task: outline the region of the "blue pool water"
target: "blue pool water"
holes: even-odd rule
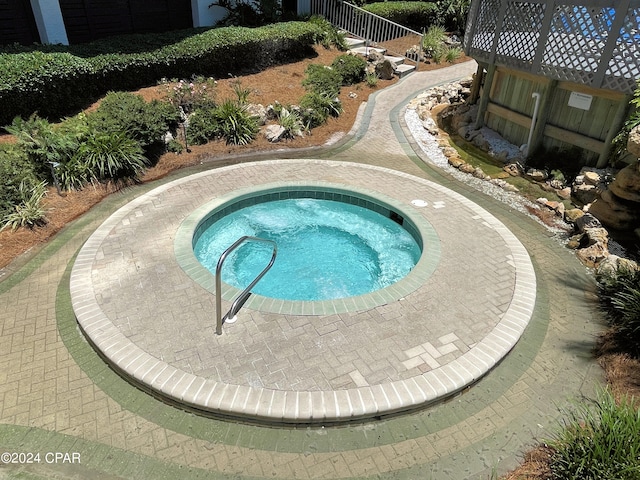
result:
[[[214,274],[220,254],[241,236],[253,236],[274,240],[278,249],[277,258],[272,268],[253,289],[255,294],[287,300],[328,300],[364,294],[389,286],[408,274],[419,260],[421,249],[412,236],[398,223],[369,209],[338,201],[302,198],[272,201],[243,208],[221,218],[203,232],[194,244],[194,252],[198,260]],[[271,257],[271,247],[262,243],[244,243],[228,256],[222,271],[222,281],[241,289],[247,286],[268,263]]]

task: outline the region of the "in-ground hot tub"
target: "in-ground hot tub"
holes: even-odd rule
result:
[[[248,306],[262,309],[266,297],[274,299],[269,308],[281,313],[287,306],[311,315],[345,310],[343,299],[356,296],[359,304],[371,307],[401,298],[415,289],[433,271],[439,259],[440,247],[437,235],[428,221],[409,212],[391,198],[372,197],[365,192],[329,184],[303,185],[264,185],[215,200],[201,207],[186,219],[176,237],[176,251],[184,251],[189,241],[195,256],[178,257],[185,272],[196,272],[194,279],[203,277],[193,258],[213,275],[219,258],[226,248],[243,235],[275,240],[279,251],[274,266],[252,290],[255,294]],[[222,271],[225,299],[230,300],[254,278],[268,262],[271,248],[259,243],[243,245],[229,256]]]

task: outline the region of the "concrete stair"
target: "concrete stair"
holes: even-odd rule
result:
[[[386,49],[374,47],[367,47],[364,40],[350,37],[346,37],[346,41],[350,51],[366,57],[372,49],[380,53],[394,65],[395,74],[400,78],[404,77],[415,70],[415,65],[411,65],[405,64],[405,57],[386,55]]]

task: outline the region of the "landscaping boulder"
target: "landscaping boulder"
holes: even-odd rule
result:
[[[633,128],[629,134],[627,145],[627,149],[629,153],[637,158],[640,158],[640,127],[636,126],[638,127]]]
[[[589,213],[584,213],[586,214],[580,216],[575,220],[574,224],[578,232],[584,233],[586,229],[591,228],[598,228],[602,227],[600,221],[595,217]]]
[[[576,176],[572,185],[572,196],[579,204],[586,205],[592,203],[607,187],[606,183],[610,173],[606,170],[587,167],[583,167],[578,175]]]
[[[617,197],[611,190],[606,190],[589,206],[589,212],[600,220],[605,226],[618,230],[634,230],[640,223],[640,205],[634,202],[626,201]]]
[[[620,170],[607,188],[601,191],[588,210],[605,225],[618,230],[635,230],[640,224],[640,162],[637,162]]]
[[[526,173],[527,177],[528,177],[532,180],[539,182],[545,181],[548,177],[548,173],[544,170],[533,168],[529,168]]]
[[[258,125],[264,125],[269,117],[267,108],[260,104],[246,104],[246,110],[249,115],[257,120]]]
[[[639,161],[622,169],[616,174],[613,182],[609,186],[609,190],[618,198],[635,202],[640,202],[640,162]]]
[[[565,211],[565,221],[570,222],[568,223],[576,224],[578,219],[586,214],[583,210],[577,208],[573,208]]]
[[[393,78],[395,73],[395,68],[392,62],[388,60],[385,60],[375,65],[375,71],[378,77],[384,80],[389,80]]]
[[[279,125],[267,125],[263,130],[263,134],[269,142],[276,143],[280,141],[284,136],[286,132],[285,128]]]
[[[637,263],[629,259],[623,258],[613,254],[611,254],[600,262],[596,270],[596,278],[606,277],[607,278],[615,277],[621,270],[631,271],[638,270],[639,267]]]

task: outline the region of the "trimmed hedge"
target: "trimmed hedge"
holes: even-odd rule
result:
[[[38,51],[0,54],[0,125],[8,125],[15,116],[29,116],[36,110],[42,117],[57,119],[73,113],[110,90],[129,90],[156,83],[162,78],[184,77],[193,75],[226,76],[230,73],[259,70],[286,60],[303,58],[323,32],[318,26],[307,22],[286,22],[258,28],[229,27],[204,30],[195,28],[192,35],[180,34],[178,42],[170,43],[171,35],[161,34],[158,41],[136,42],[130,38],[128,53],[115,53],[126,37],[119,37],[110,42],[104,41],[80,47],[66,47],[66,52],[59,46],[44,46]],[[138,39],[154,36],[137,36]]]
[[[360,7],[367,11],[416,31],[421,32],[431,26],[440,22],[440,10],[437,3],[410,1],[389,1],[391,2],[373,3]]]
[[[96,93],[90,84],[95,70],[89,61],[66,53],[46,53],[36,51],[22,54],[0,54],[0,125],[8,125],[17,114],[26,118],[36,111],[46,117],[73,111],[81,106]]]

